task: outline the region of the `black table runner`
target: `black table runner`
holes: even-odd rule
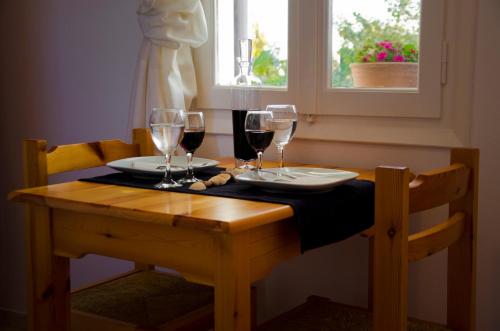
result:
[[[360,180],[353,180],[336,187],[330,191],[321,193],[303,193],[299,192],[281,193],[271,193],[250,185],[231,181],[227,185],[211,187],[204,191],[191,191],[188,186],[167,190],[174,192],[207,195],[250,200],[290,205],[293,209],[296,222],[300,235],[302,252],[343,240],[371,227],[374,223],[374,182]],[[136,177],[126,173],[114,173],[103,176],[81,179],[82,181],[150,189],[155,189],[154,185],[160,180],[158,178]],[[205,180],[219,173],[222,168],[212,168],[197,172],[197,178]]]

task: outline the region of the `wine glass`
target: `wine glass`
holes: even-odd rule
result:
[[[291,141],[294,135],[297,125],[297,118],[298,118],[295,106],[293,105],[267,105],[266,110],[272,112],[271,129],[275,131],[274,135],[273,142],[277,148],[280,155],[280,168],[284,168],[284,149],[287,144]]]
[[[203,140],[205,134],[205,130],[204,117],[202,112],[186,112],[185,122],[184,135],[180,143],[181,147],[183,148],[186,153],[188,163],[188,167],[187,172],[185,177],[179,180],[179,183],[194,183],[202,180],[195,177],[193,169],[192,162],[193,155],[195,151],[201,144]]]
[[[257,153],[258,161],[257,171],[262,170],[262,156],[264,151],[270,144],[272,140],[275,132],[271,129],[270,125],[272,118],[272,113],[268,111],[248,111],[245,120],[245,133],[247,140],[249,144]]]
[[[180,109],[175,109],[153,108],[149,118],[149,123],[151,131],[152,139],[157,149],[165,155],[166,161],[166,169],[164,177],[161,181],[155,185],[155,188],[164,189],[183,186],[173,180],[171,172],[171,157],[178,145],[183,135],[185,124],[185,112]]]

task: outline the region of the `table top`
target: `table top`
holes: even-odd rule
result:
[[[202,195],[171,192],[76,181],[64,183],[13,191],[9,195],[10,200],[81,212],[131,219],[142,222],[164,224],[170,226],[196,228],[201,230],[232,233],[241,231],[282,220],[293,216],[293,209],[287,205]],[[369,170],[341,168],[360,173],[359,179],[374,180],[374,172]],[[234,163],[232,158],[222,158],[220,167],[233,167]],[[276,162],[265,162],[264,167],[277,167]],[[301,166],[319,166],[301,164]]]

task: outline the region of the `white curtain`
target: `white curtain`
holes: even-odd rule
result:
[[[192,100],[197,94],[196,80],[191,51],[191,47],[199,47],[208,39],[207,26],[203,8],[199,0],[138,0],[138,21],[144,36],[136,69],[136,76],[132,92],[129,126],[133,127],[145,127],[150,110],[154,107],[178,108],[188,110]]]

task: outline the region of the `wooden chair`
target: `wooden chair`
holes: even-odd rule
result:
[[[209,287],[190,283],[179,277],[156,271],[154,267],[136,262],[132,271],[72,292],[71,297],[71,307],[72,330],[207,330],[213,327],[213,290]],[[147,129],[133,129],[133,145],[116,140],[111,140],[88,143],[56,146],[47,151],[47,142],[43,140],[24,140],[24,157],[25,183],[26,187],[47,185],[49,176],[65,172],[103,166],[108,162],[118,159],[137,156],[153,155],[153,145]],[[44,242],[44,228],[49,227],[50,223],[33,222],[27,216],[26,231],[27,252],[28,256]],[[35,288],[28,288],[29,302],[42,299],[48,290],[36,288],[43,285],[35,284]],[[29,259],[27,276],[31,278],[31,264],[44,262]],[[32,307],[29,307],[30,328],[33,328]]]
[[[477,222],[479,151],[475,149],[452,149],[450,166],[421,174],[410,182],[410,173],[407,168],[397,167],[377,167],[376,172],[374,248],[373,277],[374,283],[373,314],[368,310],[333,303],[328,299],[312,297],[304,304],[259,327],[259,331],[278,330],[367,330],[372,328],[376,331],[429,330],[441,330],[470,331],[475,330],[476,236]],[[420,260],[440,251],[448,247],[447,326],[415,320],[408,320],[407,311],[408,263]],[[409,235],[408,226],[410,214],[441,206],[449,203],[449,218],[433,227],[417,233]]]

